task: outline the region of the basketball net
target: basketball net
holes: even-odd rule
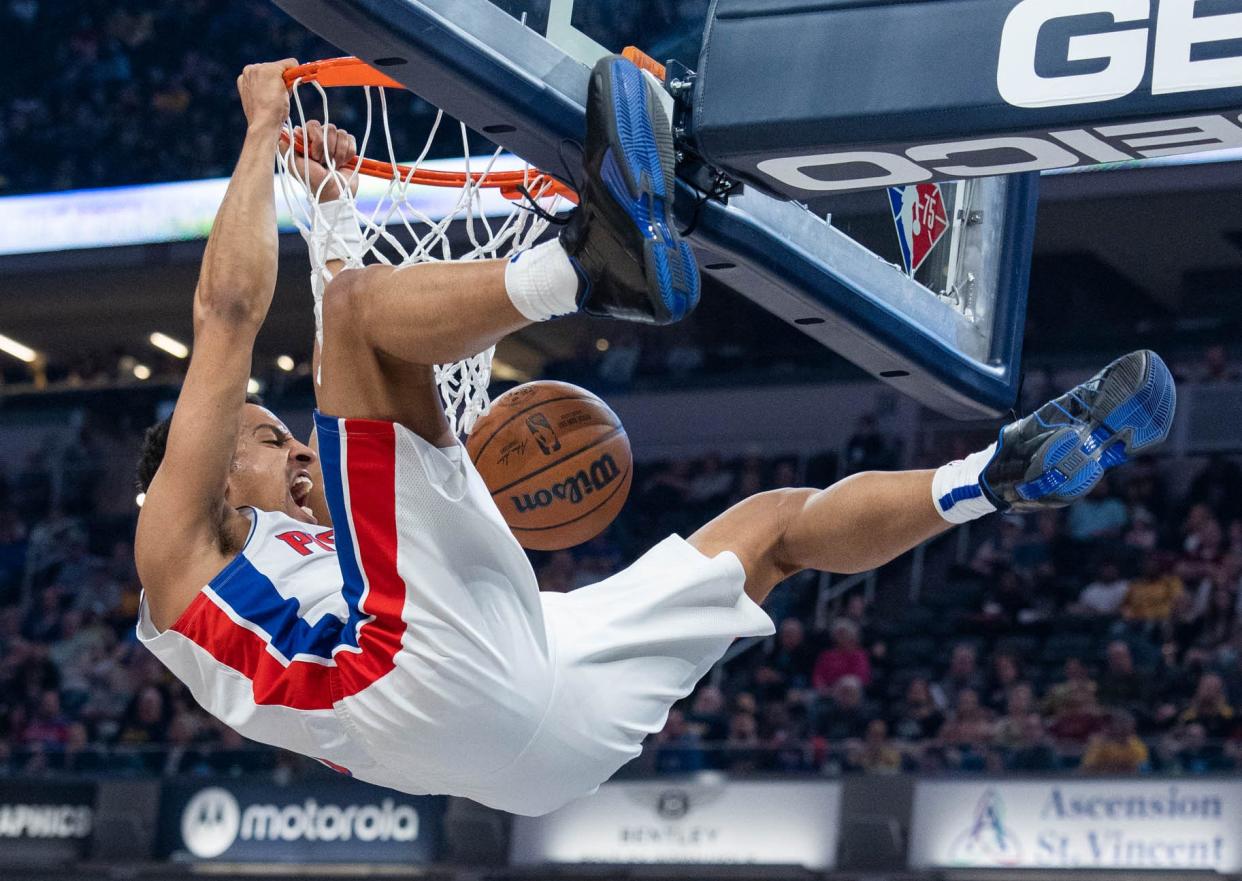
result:
[[[466,127],[437,112],[418,157],[410,164],[399,164],[389,124],[387,89],[403,87],[356,59],[336,59],[292,68],[285,76],[291,91],[290,116],[276,156],[281,186],[294,222],[309,244],[317,349],[323,344],[323,295],[332,273],[327,264],[341,258],[346,269],[381,263],[401,269],[423,263],[504,258],[535,243],[569,192],[557,182],[498,150],[481,160],[471,156]],[[340,167],[326,157],[327,177],[313,194],[304,182],[310,180],[310,161],[295,131],[307,132],[307,119],[320,119],[323,133],[330,122],[328,87],[355,86],[364,90],[365,124],[360,131],[350,128],[358,143],[358,159]],[[455,434],[469,433],[487,407],[494,347],[459,362],[435,366],[434,373],[448,420]],[[425,165],[434,138],[442,126],[455,126],[461,131],[464,171],[446,172]],[[319,197],[332,180],[342,194],[339,199],[322,204]],[[312,98],[311,90],[318,95],[321,114],[308,117],[303,98]],[[342,211],[356,223],[358,234],[353,236],[353,224],[341,223]],[[543,209],[543,215],[531,210],[532,200]],[[321,367],[315,374],[316,385],[322,381]]]

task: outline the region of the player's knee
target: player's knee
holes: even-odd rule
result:
[[[370,299],[368,295],[380,277],[391,272],[391,266],[371,266],[366,268],[345,269],[338,273],[326,286],[323,299],[323,320],[325,337],[329,339],[336,338],[358,338],[364,335]]]

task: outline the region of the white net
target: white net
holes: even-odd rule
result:
[[[341,168],[327,158],[328,175],[312,194],[304,182],[313,180],[309,159],[295,147],[294,131],[307,132],[308,120],[318,120],[324,126],[314,131],[322,138],[330,119],[328,90],[318,82],[296,80],[291,90],[291,115],[277,159],[283,193],[296,225],[308,242],[318,348],[323,342],[322,296],[338,259],[346,269],[377,263],[403,268],[426,262],[504,258],[533,244],[549,224],[546,216],[564,208],[551,180],[500,149],[485,158],[472,157],[466,127],[437,113],[420,151],[413,160],[400,165],[390,126],[387,89],[375,86],[356,87],[363,94],[365,124],[348,127],[358,142],[358,162]],[[435,376],[453,432],[468,433],[487,408],[494,348],[456,363],[435,366]],[[438,132],[447,125],[459,128],[464,159],[453,164],[461,173],[451,186],[430,186],[418,182],[427,170],[442,171],[445,163],[426,159]],[[490,179],[496,172],[514,171],[545,214],[530,210],[530,201],[506,198]],[[303,93],[311,89],[318,95],[319,114],[308,115]],[[321,198],[333,182],[341,198],[326,202]]]

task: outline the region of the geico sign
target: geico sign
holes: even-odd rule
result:
[[[1003,175],[1164,156],[1215,149],[1242,148],[1242,116],[1213,114],[1197,116],[974,139],[914,146],[899,152],[861,150],[764,160],[756,165],[759,171],[788,186],[813,193],[908,185],[936,179],[942,180]]]
[[[1195,58],[1197,47],[1242,38],[1242,13],[1196,15],[1196,0],[1088,0],[1021,0],[1010,13],[1003,28],[997,74],[999,94],[1011,105],[1031,109],[1110,101],[1137,91],[1147,71],[1149,41],[1153,40],[1151,92],[1156,95],[1242,86],[1242,55]],[[1055,49],[1056,58],[1069,62],[1094,62],[1091,72],[1046,76],[1037,72],[1037,60],[1049,57],[1039,51],[1047,33],[1046,25],[1059,20],[1079,21],[1083,30]],[[1113,25],[1101,27],[1101,16],[1111,16]],[[1153,23],[1153,6],[1159,6]]]

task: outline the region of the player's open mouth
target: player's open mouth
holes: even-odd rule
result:
[[[304,474],[299,474],[294,480],[290,488],[290,493],[295,505],[309,515],[312,514],[306,504],[314,485],[310,477]]]

